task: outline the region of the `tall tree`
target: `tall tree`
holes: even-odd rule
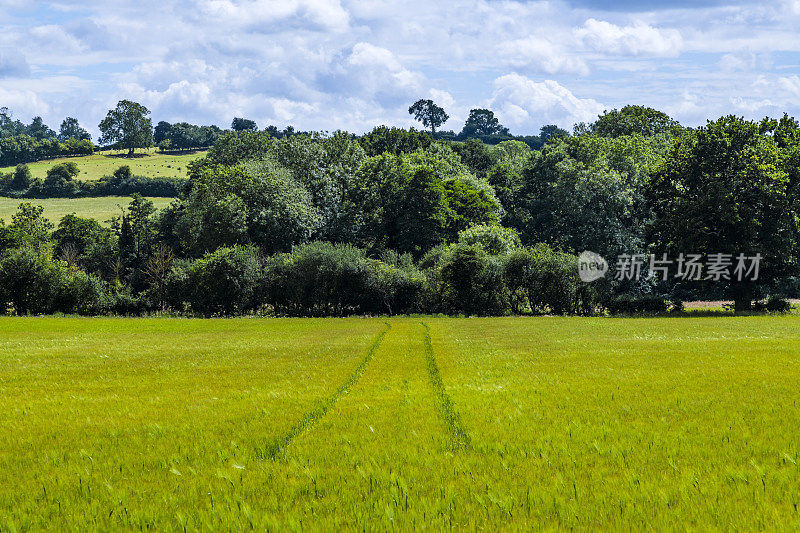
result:
[[[118,148],[127,149],[129,157],[133,155],[136,148],[150,148],[154,143],[152,120],[147,116],[151,113],[146,107],[138,103],[126,100],[118,101],[117,107],[109,111],[106,117],[99,125],[101,136],[99,142],[106,145],[111,144]]]
[[[77,119],[70,117],[65,118],[60,127],[59,139],[62,140],[72,139],[85,140],[91,140],[91,136],[88,131],[81,127]]]
[[[500,124],[498,119],[494,115],[493,111],[486,109],[471,109],[461,133],[461,137],[466,138],[480,136],[503,135],[509,135],[509,130]]]
[[[33,118],[31,124],[26,127],[25,132],[29,136],[40,140],[45,139],[51,139],[56,137],[56,133],[44,123],[42,117],[38,116]]]
[[[791,206],[790,179],[783,167],[781,153],[775,138],[767,132],[760,132],[759,125],[735,116],[727,116],[680,137],[668,157],[651,182],[649,195],[656,216],[651,228],[651,237],[657,253],[667,252],[672,258],[681,254],[701,254],[711,262],[716,254],[725,254],[725,261],[731,261],[729,277],[714,278],[711,272],[702,272],[701,278],[725,284],[738,312],[749,309],[756,289],[779,276],[791,275],[796,268],[797,248],[793,230],[797,217]],[[752,276],[734,276],[740,253],[746,258],[762,257],[757,281]],[[745,266],[749,269],[752,264],[750,260]]]
[[[237,132],[244,131],[257,131],[258,129],[257,123],[254,121],[249,119],[237,117],[233,119],[231,126],[232,130]]]
[[[163,141],[168,138],[170,130],[172,125],[168,122],[164,121],[159,121],[154,130],[154,140],[155,144],[159,145]]]
[[[435,104],[432,100],[420,99],[408,108],[409,114],[414,115],[414,118],[422,123],[425,128],[430,128],[432,134],[435,134],[437,128],[444,124],[450,118],[443,108]]]

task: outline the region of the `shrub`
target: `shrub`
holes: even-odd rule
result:
[[[29,167],[24,164],[16,165],[10,185],[11,190],[19,191],[26,190],[30,187],[33,180]]]
[[[78,270],[69,273],[64,279],[55,297],[55,309],[65,313],[84,315],[97,315],[107,311],[110,304],[105,283],[94,276]]]
[[[544,244],[539,244],[531,248],[521,248],[510,252],[504,261],[504,279],[509,292],[509,300],[513,311],[517,313],[522,312],[527,305],[530,312],[561,314],[592,314],[598,308],[604,288],[603,281],[599,280],[590,284],[582,282],[578,276],[577,257],[566,253],[556,251]]]
[[[443,256],[436,276],[440,285],[437,291],[441,297],[442,309],[450,313],[462,313],[466,315],[493,315],[504,314],[507,307],[507,296],[502,274],[502,266],[499,258],[488,254],[481,248],[474,245],[460,243],[452,246]]]
[[[753,302],[753,311],[762,311],[784,313],[789,312],[792,306],[790,301],[779,296],[771,295],[765,300]]]
[[[668,308],[668,303],[664,298],[656,295],[645,295],[639,296],[625,295],[621,295],[609,301],[606,306],[610,314],[658,314],[666,312]]]
[[[252,247],[235,246],[227,248],[220,248],[191,263],[188,270],[184,296],[194,311],[206,316],[217,315],[231,315],[248,312],[258,306],[255,298],[257,288],[262,276],[262,266],[256,249]]]
[[[57,310],[55,306],[55,299],[65,279],[65,271],[58,262],[52,260],[48,253],[43,253],[34,247],[27,246],[8,250],[0,259],[0,298],[4,305],[11,304],[16,314],[20,315],[52,313]]]
[[[496,225],[491,225],[482,224],[471,226],[459,234],[459,242],[463,244],[474,245],[479,247],[489,254],[494,255],[506,254],[521,246],[520,238],[516,230]]]

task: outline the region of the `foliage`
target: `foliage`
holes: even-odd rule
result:
[[[500,255],[508,253],[521,246],[519,235],[515,230],[497,225],[492,225],[478,224],[470,227],[460,232],[458,238],[458,242],[469,245],[474,245],[491,255]]]
[[[81,127],[77,119],[72,117],[68,117],[61,123],[60,130],[58,137],[60,141],[66,141],[70,139],[74,139],[84,141],[91,141],[91,136],[88,131]]]
[[[737,310],[749,309],[755,286],[796,269],[797,243],[794,237],[796,224],[789,178],[783,167],[780,149],[774,137],[762,134],[758,124],[733,116],[727,116],[678,138],[668,156],[650,182],[649,197],[655,216],[650,229],[651,238],[659,253],[723,253],[750,256],[760,253],[763,257],[758,284],[731,279],[729,293],[736,301]]]
[[[173,205],[164,216],[161,232],[173,240],[181,251],[191,256],[197,256],[223,246],[242,244],[255,244],[268,253],[289,250],[293,245],[307,240],[318,226],[319,216],[308,193],[286,169],[271,161],[260,161],[228,167],[207,168],[192,179],[189,193],[185,199]]]
[[[235,246],[233,247],[221,247],[190,264],[187,269],[186,283],[183,287],[183,292],[192,310],[205,316],[243,314],[257,307],[255,297],[262,270],[257,250],[251,247]]]
[[[408,111],[416,120],[421,122],[425,128],[430,128],[432,134],[436,134],[436,130],[450,118],[444,110],[444,109],[435,104],[432,100],[420,99],[410,106]]]
[[[0,166],[10,166],[58,157],[91,155],[95,149],[89,140],[81,140],[73,138],[62,140],[51,138],[38,139],[25,134],[0,137]]]
[[[430,145],[432,141],[431,136],[423,132],[418,131],[412,128],[408,130],[394,127],[390,128],[386,126],[380,126],[375,128],[370,132],[359,138],[359,142],[364,150],[366,156],[372,157],[387,153],[393,155],[399,155],[427,149]]]
[[[486,109],[471,109],[469,115],[459,136],[464,139],[472,137],[497,135],[508,136],[510,130],[500,124],[493,111]]]
[[[253,132],[258,130],[258,127],[255,121],[249,119],[241,118],[234,118],[231,125],[231,129],[236,132],[249,131]]]
[[[366,258],[364,252],[350,245],[315,242],[297,247],[292,253],[274,257],[267,268],[266,281],[266,301],[280,314],[306,316],[339,316],[358,313],[386,313],[409,312],[416,303],[418,293],[422,286],[423,278],[410,263],[390,264]]]
[[[664,133],[678,134],[681,128],[678,123],[663,112],[648,107],[632,105],[628,105],[618,110],[605,111],[597,120],[588,126],[588,131],[599,136],[613,138],[632,135],[652,136]]]
[[[154,143],[152,121],[148,116],[150,112],[146,107],[138,103],[127,100],[120,100],[115,109],[108,111],[107,115],[98,126],[102,134],[98,142],[102,144],[128,150],[129,155],[133,155],[135,148],[150,148]]]

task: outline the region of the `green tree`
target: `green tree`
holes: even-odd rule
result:
[[[116,108],[109,111],[107,115],[99,125],[101,135],[99,142],[105,145],[113,145],[118,148],[127,149],[129,157],[133,155],[136,148],[150,148],[154,143],[152,122],[149,117],[150,111],[141,104],[126,100],[118,101]]]
[[[206,316],[217,315],[230,315],[246,312],[255,308],[257,304],[255,297],[257,288],[262,275],[262,269],[257,250],[252,247],[235,246],[220,248],[193,262],[189,268],[188,278],[185,288],[185,293],[193,310]]]
[[[642,106],[628,105],[619,110],[606,111],[593,123],[588,128],[589,132],[600,136],[613,138],[628,135],[639,134],[645,136],[652,136],[661,133],[670,133],[677,134],[681,128],[679,124],[665,113],[651,108]]]
[[[482,136],[502,135],[509,136],[509,130],[500,124],[493,111],[486,109],[471,109],[469,115],[461,132],[459,137],[466,138]]]
[[[491,224],[475,224],[460,232],[458,238],[458,242],[479,247],[489,254],[494,255],[501,255],[506,254],[520,247],[521,243],[518,233],[513,229]]]
[[[73,160],[67,162],[59,163],[54,165],[46,171],[46,176],[42,184],[41,191],[45,196],[71,196],[77,192],[79,185],[75,180],[79,173],[79,169],[77,165]]]
[[[56,133],[44,123],[42,117],[37,116],[33,118],[32,123],[25,128],[25,133],[31,137],[40,140],[56,138]]]
[[[154,143],[160,146],[162,142],[166,140],[169,136],[170,130],[172,126],[169,122],[163,121],[159,121],[154,130]]]
[[[162,231],[173,235],[181,250],[196,256],[223,246],[254,244],[268,253],[290,250],[293,245],[307,241],[319,223],[319,215],[312,203],[310,194],[289,171],[269,159],[228,167],[207,168],[192,179],[191,189],[186,200],[172,207],[166,214],[171,220]]]
[[[775,138],[760,131],[759,125],[735,116],[726,116],[678,139],[669,155],[650,182],[649,195],[655,217],[649,231],[656,252],[665,252],[676,258],[678,254],[730,254],[734,260],[740,254],[750,257],[760,253],[763,257],[758,280],[754,282],[751,276],[732,276],[727,283],[728,294],[734,299],[737,312],[749,309],[756,289],[777,277],[795,272],[797,255],[796,214],[791,205],[790,180],[782,165],[781,152]]]
[[[398,155],[428,148],[432,141],[430,136],[423,132],[412,129],[408,130],[392,127],[380,126],[375,128],[370,132],[361,137],[359,141],[367,156],[372,157],[386,153],[394,155]]]
[[[85,140],[91,140],[91,136],[88,131],[81,127],[77,119],[70,117],[65,118],[60,127],[59,139],[63,141],[70,139]]]
[[[249,119],[236,117],[232,120],[231,129],[236,132],[240,132],[247,131],[254,132],[258,130],[257,122]]]
[[[21,164],[16,166],[11,182],[11,189],[17,191],[26,190],[31,186],[32,180],[32,175],[28,165]]]
[[[435,135],[437,129],[447,121],[449,117],[443,108],[435,104],[432,100],[426,99],[420,99],[410,106],[408,112],[418,121],[422,123],[425,128],[430,128],[432,135]]]

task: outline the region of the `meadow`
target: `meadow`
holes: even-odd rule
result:
[[[1,318],[0,331],[0,530],[55,529],[155,529],[159,530],[302,529],[522,528],[793,529],[800,528],[800,390],[800,317],[793,316],[667,318],[450,318],[244,319]]]
[[[193,151],[182,153],[161,153],[152,148],[148,150],[138,150],[133,158],[127,157],[127,151],[111,150],[97,152],[88,156],[61,158],[40,161],[28,164],[34,178],[44,179],[48,169],[58,163],[72,161],[78,165],[80,173],[76,178],[85,181],[97,180],[104,176],[109,176],[122,165],[129,165],[134,175],[153,178],[158,177],[185,177],[188,169],[187,164],[194,160],[205,155],[205,151]],[[15,167],[0,168],[0,173],[12,173]]]
[[[126,207],[131,202],[131,197],[113,196],[106,196],[102,197],[68,198],[34,199],[23,199],[0,197],[0,218],[9,224],[21,201],[44,206],[43,216],[56,225],[64,215],[74,213],[79,216],[94,219],[105,225],[112,217],[121,215],[121,206]],[[148,197],[158,210],[166,206],[174,199],[158,197]]]

